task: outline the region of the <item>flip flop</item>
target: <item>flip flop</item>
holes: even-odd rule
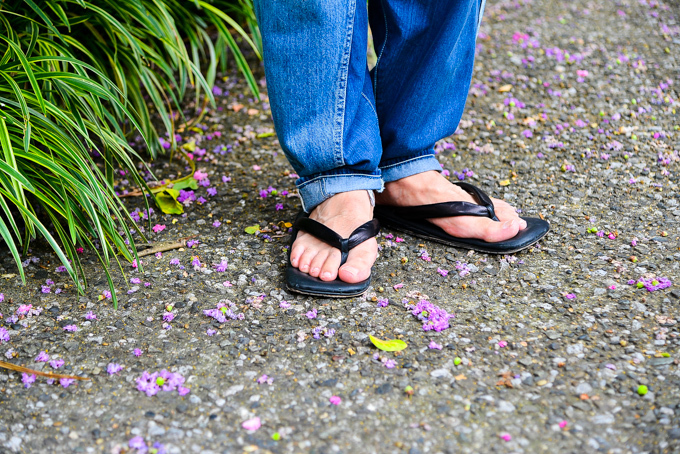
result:
[[[366,222],[353,231],[349,238],[342,238],[338,233],[318,222],[309,218],[307,213],[301,212],[294,223],[291,241],[291,249],[299,231],[304,231],[333,247],[341,251],[341,267],[346,261],[350,250],[367,240],[376,236],[380,229],[380,224],[377,219]],[[314,296],[341,298],[357,296],[362,294],[369,288],[371,277],[359,283],[348,283],[338,279],[331,281],[325,281],[302,272],[290,264],[290,251],[289,251],[287,268],[285,277],[287,289],[293,292]]]
[[[418,237],[430,240],[451,246],[475,250],[481,252],[495,254],[509,254],[523,250],[536,243],[548,233],[550,226],[548,222],[537,218],[523,218],[527,223],[527,227],[512,238],[504,241],[492,243],[477,239],[453,237],[438,227],[425,219],[458,216],[474,216],[487,217],[495,221],[499,221],[495,214],[493,204],[488,195],[478,188],[470,184],[462,182],[454,183],[467,192],[476,200],[477,204],[463,201],[448,202],[408,207],[401,207],[382,205],[376,205],[374,209],[374,216],[379,219],[382,225],[391,227],[396,230],[403,231]]]

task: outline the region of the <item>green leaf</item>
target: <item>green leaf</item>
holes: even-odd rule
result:
[[[155,198],[160,210],[167,214],[183,214],[183,205],[176,200],[179,195],[179,191],[174,189],[165,189],[162,193],[156,194]]]
[[[387,340],[381,340],[369,334],[370,341],[379,349],[383,351],[399,351],[403,350],[407,348],[407,344],[403,341],[399,339]]]
[[[253,235],[253,234],[257,233],[260,229],[260,228],[259,224],[255,224],[257,225],[246,227],[245,229],[245,233]]]
[[[189,188],[194,190],[198,189],[198,185],[196,180],[193,178],[189,178],[185,180],[181,180],[173,184],[172,190],[173,189],[180,191],[178,190]]]

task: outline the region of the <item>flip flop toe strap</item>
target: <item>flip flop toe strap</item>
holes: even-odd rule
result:
[[[324,225],[308,217],[301,217],[294,223],[294,229],[307,232],[315,237],[331,246],[340,250],[341,254],[341,267],[346,261],[350,250],[367,240],[374,237],[379,233],[380,225],[378,220],[374,219],[363,224],[353,231],[348,238],[342,238],[338,233]]]
[[[499,221],[495,214],[493,203],[487,194],[478,188],[470,184],[461,182],[455,184],[467,192],[474,198],[477,204],[463,201],[446,202],[424,205],[408,207],[395,207],[394,212],[404,219],[413,220],[459,216],[470,216],[487,217],[495,221]]]

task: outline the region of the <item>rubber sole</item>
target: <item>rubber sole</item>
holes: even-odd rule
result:
[[[350,298],[360,296],[366,292],[368,288],[359,293],[353,294],[334,294],[318,293],[312,292],[296,289],[286,285],[286,289],[291,292],[308,296],[328,298]]]
[[[396,226],[383,223],[383,225],[396,231],[403,232],[418,238],[427,240],[448,246],[471,250],[484,253],[498,255],[503,255],[512,254],[527,249],[547,235],[548,231],[539,237],[532,244],[515,249],[511,249],[506,251],[497,251],[484,249],[484,248],[476,245],[473,249],[469,244],[450,241],[437,237],[413,231]]]

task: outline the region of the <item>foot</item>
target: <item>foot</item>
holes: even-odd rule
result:
[[[464,201],[476,203],[472,196],[459,187],[454,185],[438,172],[434,171],[428,171],[398,180],[386,184],[383,192],[376,195],[376,204],[395,206],[412,206],[455,201]],[[527,226],[526,221],[522,220],[512,206],[501,200],[492,198],[496,215],[500,222],[486,218],[471,216],[464,216],[427,219],[432,223],[441,228],[450,235],[460,238],[473,238],[491,242],[500,242],[511,238]]]
[[[372,266],[376,259],[377,253],[377,242],[375,238],[369,239],[350,250],[346,263],[340,267],[341,255],[339,250],[301,230],[292,246],[290,258],[291,265],[301,271],[324,281],[332,281],[339,277],[343,281],[350,283],[356,283],[366,280],[370,275]],[[315,220],[338,233],[342,238],[347,238],[359,226],[373,219],[373,208],[366,190],[339,193],[319,204],[310,214],[310,218]]]

